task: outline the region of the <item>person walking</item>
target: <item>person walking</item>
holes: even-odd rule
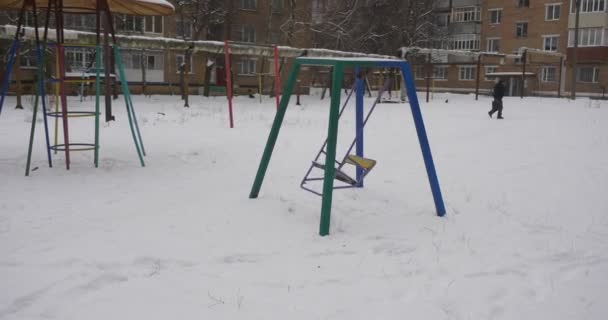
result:
[[[493,89],[493,94],[494,100],[492,103],[492,108],[488,113],[488,114],[492,119],[492,115],[496,112],[498,112],[497,120],[498,119],[505,119],[502,117],[503,103],[502,98],[503,98],[505,91],[505,87],[503,79],[499,79]]]

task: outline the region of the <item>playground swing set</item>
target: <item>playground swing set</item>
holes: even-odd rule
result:
[[[230,52],[230,41],[224,41],[224,52],[225,66],[224,66],[226,85],[226,94],[228,102],[229,116],[229,127],[234,129],[233,102],[233,94],[232,89],[233,85],[232,76]],[[257,73],[258,79],[258,91],[260,99],[260,104],[262,101],[262,76],[272,76],[274,79],[274,90],[277,110],[279,109],[279,105],[281,93],[280,88],[280,79],[279,56],[279,49],[277,45],[272,46],[273,56],[273,66],[274,70],[273,74],[269,73]]]
[[[34,104],[25,175],[29,175],[37,114],[40,100],[42,105],[48,166],[52,167],[51,151],[64,151],[66,168],[70,170],[70,151],[94,151],[94,165],[98,168],[99,156],[99,124],[101,87],[102,79],[101,72],[104,71],[104,78],[106,101],[106,121],[114,120],[111,114],[110,81],[109,68],[102,68],[102,22],[104,26],[103,31],[105,38],[105,56],[109,55],[111,49],[116,59],[119,79],[126,106],[129,124],[141,166],[145,166],[143,158],[145,151],[124,71],[114,30],[113,13],[140,15],[168,15],[173,13],[174,9],[168,2],[162,1],[153,2],[134,0],[29,0],[16,1],[10,0],[0,0],[0,9],[19,10],[19,17],[14,39],[9,50],[9,57],[0,91],[0,113],[2,108],[7,91],[12,68],[16,58],[17,49],[20,45],[19,36],[24,27],[24,19],[26,12],[30,11],[33,17],[37,67]],[[90,46],[95,50],[95,79],[80,78],[71,78],[66,74],[65,55],[65,48],[72,46],[64,41],[64,17],[65,13],[94,14],[96,23],[96,43]],[[68,110],[66,83],[92,83],[95,88],[95,111]],[[71,142],[69,136],[68,118],[95,117],[94,143]],[[47,79],[44,72],[47,60],[46,53],[48,47],[56,49],[56,65],[55,76]],[[51,111],[47,108],[46,89],[47,82],[55,85],[55,111]],[[55,118],[55,141],[52,146],[50,142],[47,117]],[[55,42],[48,41],[51,13],[54,13],[55,27]],[[38,24],[38,13],[46,15],[42,40],[40,37]],[[59,117],[62,121],[63,143],[57,143]],[[106,20],[102,21],[102,12]],[[112,45],[108,44],[111,36]]]
[[[359,187],[363,187],[364,178],[368,175],[375,166],[377,162],[364,156],[364,127],[381,98],[383,93],[389,88],[391,81],[387,80],[365,117],[363,99],[365,92],[365,79],[359,71],[364,68],[395,68],[401,71],[406,89],[413,118],[427,173],[436,210],[438,216],[443,216],[446,212],[418,100],[414,82],[408,62],[402,60],[363,58],[329,58],[297,57],[292,67],[281,97],[279,108],[276,114],[255,178],[249,197],[253,199],[258,197],[294,87],[301,66],[324,66],[333,68],[328,131],[327,138],[308,170],[300,185],[305,190],[313,193],[322,197],[321,214],[319,232],[321,236],[328,235],[330,230],[331,211],[333,190]],[[356,95],[356,136],[341,161],[336,160],[338,124],[340,118],[354,91]],[[345,68],[353,68],[356,76],[355,85],[346,99],[341,109],[340,105],[342,84]],[[323,180],[322,192],[315,190],[306,185],[310,182]],[[354,178],[346,174],[343,169],[347,164],[356,167],[356,174]],[[310,177],[314,168],[321,169],[324,173],[323,177]],[[341,185],[334,185],[335,180],[339,181]],[[353,147],[356,153],[351,154]]]
[[[335,160],[336,166],[335,180],[339,181],[343,185],[334,186],[334,189],[341,189],[363,187],[363,182],[364,178],[375,166],[377,162],[372,159],[363,157],[352,153],[353,148],[357,145],[357,137],[355,137],[340,161]],[[301,188],[314,194],[321,196],[324,194],[308,186],[309,182],[322,181],[324,177],[310,177],[315,168],[325,171],[325,164],[321,163],[322,157],[327,154],[326,148],[328,141],[326,138],[321,148],[316,155],[300,184]],[[377,97],[367,113],[361,125],[363,129],[377,106],[381,101],[383,94],[391,84],[390,78],[385,81],[384,85],[379,92]],[[338,117],[340,119],[348,105],[352,95],[357,89],[356,81],[340,110]],[[346,165],[354,166],[356,173],[356,178],[352,177],[343,170]],[[362,73],[355,75],[359,78],[363,77]]]

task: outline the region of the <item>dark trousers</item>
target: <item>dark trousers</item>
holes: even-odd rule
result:
[[[492,108],[489,113],[491,117],[495,112],[498,112],[498,117],[501,118],[502,116],[503,104],[502,99],[495,99],[492,103]]]

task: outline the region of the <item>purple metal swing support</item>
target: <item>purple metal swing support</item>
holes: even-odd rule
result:
[[[363,170],[359,167],[356,167],[357,173],[355,180],[342,171],[353,148],[357,145],[357,156],[363,157],[363,145],[362,137],[363,129],[378,104],[381,100],[383,93],[389,88],[391,81],[387,79],[367,114],[363,119],[363,103],[361,87],[358,78],[346,99],[339,113],[338,119],[341,117],[354,91],[357,95],[357,134],[347,150],[341,161],[334,160],[337,165],[335,179],[345,184],[344,185],[334,186],[333,189],[345,189],[362,187],[364,178],[369,172],[369,170]],[[323,196],[323,194],[305,185],[310,181],[322,181],[325,177],[309,177],[313,169],[318,168],[324,170],[326,165],[319,162],[321,155],[326,153],[325,149],[329,140],[326,139],[301,182],[300,187],[303,189],[319,196]]]

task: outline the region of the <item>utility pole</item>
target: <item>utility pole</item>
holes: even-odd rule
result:
[[[579,40],[579,29],[580,7],[580,0],[575,0],[575,15],[576,13],[575,22],[574,41],[574,45],[572,57],[572,63],[571,86],[571,99],[574,100],[576,99],[576,89],[577,67],[577,55]]]

